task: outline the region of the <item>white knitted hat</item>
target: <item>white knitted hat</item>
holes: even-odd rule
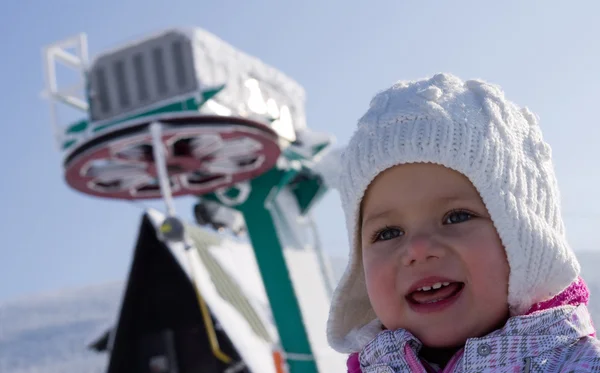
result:
[[[455,170],[468,177],[482,197],[505,248],[510,269],[508,302],[513,314],[523,314],[534,304],[558,294],[579,276],[580,267],[567,242],[560,210],[560,198],[551,158],[551,149],[543,140],[536,118],[527,108],[522,109],[507,100],[499,87],[478,80],[462,81],[453,75],[439,74],[430,79],[398,83],[374,97],[366,114],[359,120],[357,129],[342,155],[342,170],[338,186],[345,214],[351,249],[348,266],[334,294],[328,322],[328,341],[335,350],[346,353],[358,351],[380,331],[381,326],[370,304],[366,289],[360,244],[358,237],[360,204],[367,187],[379,173],[393,166],[407,163],[428,162],[442,165]]]

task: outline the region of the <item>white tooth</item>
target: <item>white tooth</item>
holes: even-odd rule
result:
[[[427,291],[431,290],[431,287],[429,286],[425,286],[421,288],[421,291]]]
[[[443,282],[442,284],[443,286],[447,286],[451,283],[447,282]]]
[[[442,283],[437,283],[433,285],[432,286],[433,289],[438,289],[442,287]]]

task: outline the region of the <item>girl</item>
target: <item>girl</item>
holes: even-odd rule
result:
[[[440,74],[430,79],[411,82],[400,82],[375,96],[343,154],[339,188],[352,247],[349,264],[335,292],[328,323],[328,340],[334,349],[349,354],[348,372],[600,372],[600,347],[586,306],[589,294],[584,282],[579,278],[580,267],[567,242],[560,210],[559,194],[551,160],[551,149],[543,140],[536,118],[531,112],[508,101],[499,87],[475,80],[464,82],[452,75]]]

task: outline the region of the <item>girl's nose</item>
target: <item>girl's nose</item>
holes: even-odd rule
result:
[[[405,266],[409,266],[417,264],[422,264],[433,259],[440,259],[444,254],[445,250],[442,244],[430,235],[422,234],[413,237],[408,240],[406,249],[402,258],[402,264]]]

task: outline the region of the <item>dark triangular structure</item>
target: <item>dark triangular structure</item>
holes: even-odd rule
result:
[[[143,218],[117,325],[112,336],[112,343],[108,343],[111,355],[107,373],[222,373],[228,366],[215,358],[211,350],[195,291],[189,278],[166,245],[158,239],[154,225],[146,214]],[[227,335],[216,327],[221,350],[234,360],[232,364],[238,364],[241,359]],[[246,368],[236,372],[249,372]]]

